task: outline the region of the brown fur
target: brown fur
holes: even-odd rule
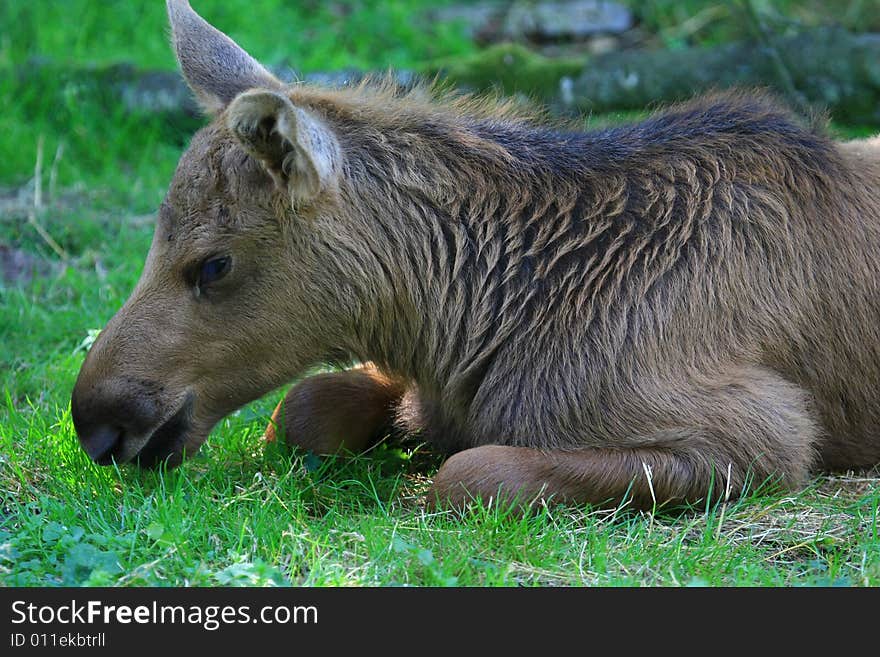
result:
[[[798,488],[814,468],[850,468],[880,463],[880,149],[876,140],[837,144],[763,94],[721,93],[672,108],[633,126],[589,133],[546,127],[501,105],[373,84],[339,91],[253,80],[256,62],[225,71],[205,61],[219,49],[238,47],[210,31],[194,32],[177,52],[184,75],[216,118],[195,136],[170,186],[141,282],[92,347],[75,388],[71,410],[83,445],[97,461],[180,459],[197,448],[222,416],[328,358],[374,363],[370,369],[307,379],[290,390],[284,412],[287,440],[320,451],[366,447],[379,428],[394,420],[453,455],[437,473],[431,499],[459,504],[470,496],[540,498],[613,505],[628,497],[638,507],[738,494],[756,481]],[[202,290],[192,282],[201,262],[219,253],[232,257],[230,274]],[[181,0],[170,0],[172,23],[192,10]],[[238,49],[220,59],[241,62],[251,58]]]
[[[397,405],[406,391],[406,384],[400,380],[393,380],[370,365],[341,372],[320,374],[309,377],[293,388],[276,408],[264,435],[268,443],[277,440],[277,431],[290,443],[318,454],[333,454],[346,451],[357,453],[367,449],[384,433],[393,428],[393,416]]]

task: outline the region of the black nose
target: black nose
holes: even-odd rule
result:
[[[88,432],[79,436],[81,444],[83,448],[92,460],[101,465],[108,465],[112,463],[112,453],[114,449],[121,441],[122,435],[122,431],[118,428],[106,425],[99,425]]]
[[[143,383],[123,378],[114,377],[96,380],[81,373],[71,396],[71,416],[82,447],[91,459],[101,465],[109,465],[115,461],[128,460],[132,457],[131,448],[126,442],[148,436],[160,418],[152,389]]]

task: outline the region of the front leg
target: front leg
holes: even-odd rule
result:
[[[274,441],[279,434],[288,443],[319,454],[333,454],[343,451],[358,453],[367,449],[392,426],[396,409],[407,387],[403,381],[386,375],[370,363],[347,371],[319,374],[303,380],[290,389],[284,399],[276,408],[264,435],[267,441]]]

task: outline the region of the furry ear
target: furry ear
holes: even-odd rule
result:
[[[317,118],[293,104],[283,93],[254,89],[240,94],[229,106],[226,113],[226,126],[247,151],[263,163],[278,185],[288,190],[294,204],[307,203],[316,197],[322,190],[333,186],[340,168],[341,150],[338,142],[332,131]]]
[[[227,36],[212,26],[193,11],[187,0],[167,0],[167,9],[172,32],[172,42],[182,74],[207,114],[215,114],[228,105],[237,94],[245,90],[257,87],[272,89],[281,89],[283,84]]]

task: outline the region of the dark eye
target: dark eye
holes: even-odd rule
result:
[[[209,258],[203,262],[200,268],[198,276],[197,286],[201,288],[214,282],[220,279],[226,275],[230,269],[231,265],[231,258],[227,256]]]

